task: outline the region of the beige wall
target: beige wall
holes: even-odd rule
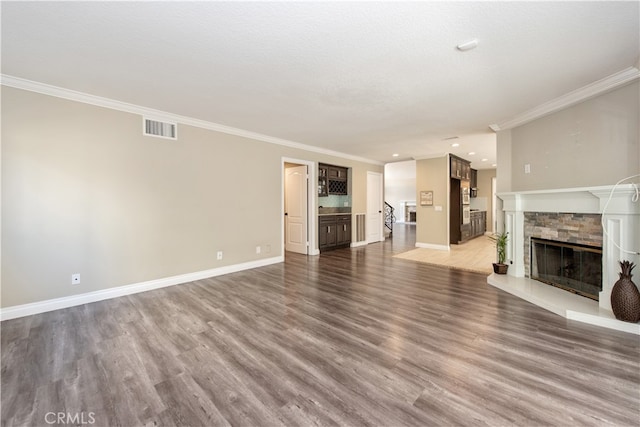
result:
[[[477,178],[478,182],[478,192],[477,197],[486,199],[486,221],[487,231],[489,232],[493,231],[493,205],[492,184],[492,180],[496,175],[496,169],[488,169],[484,170],[478,170]]]
[[[282,255],[282,157],[340,165],[353,168],[353,212],[366,212],[366,170],[383,172],[382,166],[276,145],[189,126],[179,125],[179,141],[142,136],[142,116],[10,88],[2,87],[2,307],[6,307],[105,289]],[[75,287],[70,284],[71,273],[81,273],[81,284]],[[256,245],[271,246],[271,253],[254,254]],[[224,259],[217,262],[215,253],[220,250],[224,252]]]
[[[499,192],[579,187],[615,184],[619,180],[640,172],[639,124],[640,106],[640,82],[637,81],[610,92],[512,129],[499,132],[497,141],[498,157],[498,178]],[[524,164],[531,164],[531,173],[524,174]]]
[[[449,229],[448,222],[449,212],[448,208],[449,186],[448,156],[438,158],[426,159],[416,161],[416,201],[417,205],[416,212],[416,244],[422,244],[442,246],[447,246],[449,243]],[[434,202],[434,206],[420,206],[420,192],[429,190],[433,191]],[[436,206],[442,206],[442,211],[436,211]]]

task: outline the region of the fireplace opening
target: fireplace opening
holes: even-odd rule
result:
[[[599,301],[599,294],[602,290],[602,249],[598,247],[580,244],[568,243],[536,238],[531,237],[531,278],[569,291]]]

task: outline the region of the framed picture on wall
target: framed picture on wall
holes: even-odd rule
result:
[[[433,206],[433,191],[421,191],[420,194],[420,205],[423,206]]]

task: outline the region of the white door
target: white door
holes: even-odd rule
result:
[[[382,174],[374,172],[368,171],[367,176],[367,242],[370,243],[383,241],[383,187]]]
[[[285,168],[285,250],[303,254],[307,254],[308,243],[307,222],[307,192],[307,165]]]

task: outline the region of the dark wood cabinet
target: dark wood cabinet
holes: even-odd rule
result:
[[[474,169],[471,169],[470,187],[473,188],[477,188],[477,173],[478,171]]]
[[[471,170],[470,163],[465,161],[462,166],[462,178],[460,179],[466,180],[470,180],[471,176]]]
[[[318,196],[322,197],[330,195],[348,195],[348,168],[337,166],[323,164],[319,164],[318,173]]]
[[[469,238],[477,237],[485,234],[486,230],[486,211],[472,211],[471,214],[470,230],[470,234]]]
[[[470,162],[466,160],[450,154],[450,174],[451,178],[463,180],[471,180],[471,169]]]
[[[450,174],[451,178],[458,179],[462,178],[461,177],[461,172],[459,159],[457,157],[451,156],[450,159]]]
[[[471,237],[471,224],[462,224],[460,227],[460,231],[461,237],[460,241],[465,241],[470,239]]]
[[[449,222],[450,230],[450,243],[457,244],[462,240],[461,238],[462,210],[461,192],[460,179],[451,178],[450,181],[450,207],[449,212],[450,218]]]
[[[319,228],[318,232],[319,238],[319,248],[321,252],[342,247],[348,247],[351,242],[351,214],[337,214],[333,215],[323,215],[319,217]]]
[[[336,223],[335,216],[332,215],[328,216],[324,216],[320,217],[319,222],[319,248],[321,251],[328,248],[336,246],[337,239],[336,228]]]
[[[450,171],[449,220],[449,239],[450,243],[455,244],[463,242],[472,238],[472,228],[469,219],[469,203],[470,187],[469,182],[472,176],[471,162],[451,154],[450,155]]]
[[[351,241],[351,215],[337,215],[336,222],[336,229],[337,233],[336,244],[338,246],[346,246],[350,245]]]
[[[334,166],[329,166],[329,170],[328,175],[329,179],[340,180],[347,180],[347,168]]]
[[[324,197],[328,196],[328,166],[320,164],[318,170],[318,197]]]

